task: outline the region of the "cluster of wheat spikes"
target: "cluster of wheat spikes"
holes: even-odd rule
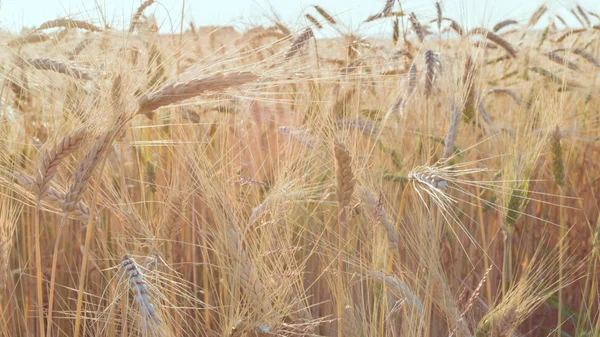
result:
[[[161,5],[150,0],[140,4],[123,31],[109,26],[105,14],[96,23],[67,17],[55,19],[18,35],[3,33],[0,102],[0,336],[211,336],[335,336],[339,337],[428,336],[490,337],[527,336],[591,337],[600,335],[600,146],[600,90],[600,17],[594,8],[541,6],[527,21],[509,19],[483,27],[467,27],[446,15],[443,2],[434,2],[428,12],[405,12],[400,1],[381,1],[381,10],[365,17],[360,27],[377,25],[390,36],[380,39],[363,36],[325,8],[315,5],[300,14],[305,23],[292,26],[274,18],[270,26],[249,27],[242,32],[228,26],[203,27],[181,21],[176,33],[166,34],[152,13]]]

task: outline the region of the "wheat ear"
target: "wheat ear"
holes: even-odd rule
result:
[[[511,25],[518,24],[518,21],[510,19],[508,19],[500,22],[495,25],[494,26],[492,30],[496,33],[503,28],[504,28]]]
[[[133,14],[130,24],[129,31],[131,34],[140,23],[140,19],[145,9],[152,5],[154,2],[154,0],[146,0],[139,6],[134,15]]]
[[[452,103],[453,106],[451,114],[451,118],[447,133],[446,134],[444,144],[443,158],[447,159],[451,157],[454,151],[455,147],[455,142],[457,138],[459,128],[461,119],[461,110],[456,106]]]
[[[409,20],[411,24],[421,43],[424,41],[425,34],[423,28],[417,18],[413,11],[409,15]]]
[[[59,27],[70,28],[76,28],[86,30],[93,32],[102,32],[103,29],[85,21],[63,18],[60,19],[52,20],[45,22],[36,29],[40,30]]]
[[[23,37],[20,37],[11,41],[6,44],[10,47],[20,47],[26,44],[45,42],[45,41],[50,40],[50,36],[46,34],[40,33],[34,33]]]
[[[155,91],[147,95],[142,96],[138,102],[138,109],[136,114],[147,114],[152,112],[161,107],[177,103],[197,96],[206,92],[214,92],[221,91],[226,89],[243,85],[256,80],[259,77],[249,72],[242,72],[238,73],[219,74],[201,79],[194,79],[184,82],[176,82],[170,83]]]
[[[517,53],[516,49],[508,42],[499,36],[491,32],[484,28],[479,27],[472,29],[469,33],[469,35],[482,35],[486,38],[495,43],[501,47],[507,52],[510,57],[515,58]]]
[[[332,25],[338,24],[337,23],[333,17],[326,11],[321,7],[317,5],[313,6],[318,13],[327,21]]]
[[[323,27],[319,21],[310,14],[306,14],[305,16],[307,20],[311,22],[317,29],[322,29]]]
[[[88,80],[92,79],[88,74],[80,70],[74,68],[62,62],[45,58],[33,58],[25,60],[25,63],[30,66],[36,69],[41,70],[45,70],[52,71],[66,75],[76,79]]]
[[[578,71],[580,70],[578,66],[572,62],[569,61],[552,51],[551,51],[544,53],[544,57],[545,56],[552,61],[558,64],[560,64],[564,66],[566,65],[569,69],[573,70]]]
[[[40,197],[45,194],[51,181],[57,173],[59,166],[63,159],[70,155],[72,153],[78,150],[83,141],[88,134],[87,129],[81,128],[63,139],[51,150],[42,154],[42,159],[37,171],[36,180],[38,195]]]
[[[426,65],[426,69],[425,90],[425,94],[427,98],[432,94],[433,90],[433,85],[435,77],[435,73],[436,57],[433,51],[428,50],[424,52],[424,57]]]
[[[292,44],[288,50],[285,55],[285,59],[287,60],[289,59],[297,53],[308,41],[309,39],[314,37],[314,33],[311,29],[307,27],[304,30],[292,43]]]
[[[530,27],[535,25],[539,20],[546,12],[548,8],[547,7],[545,4],[542,4],[532,15],[529,20],[528,25]]]
[[[129,286],[133,293],[135,301],[139,307],[141,314],[145,317],[149,317],[153,322],[158,324],[161,321],[156,311],[155,305],[151,303],[150,294],[144,275],[139,268],[135,260],[127,255],[124,255],[122,259],[120,268],[122,269],[124,274],[127,278]]]

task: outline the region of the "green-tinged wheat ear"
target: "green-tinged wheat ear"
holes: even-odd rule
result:
[[[475,330],[475,337],[490,337],[488,336],[506,337],[511,336],[511,332],[515,329],[515,323],[518,317],[516,307],[512,307],[504,312],[493,311],[485,315],[481,320]]]
[[[337,199],[337,201],[340,211],[349,206],[356,182],[354,176],[352,169],[352,159],[347,148],[343,143],[335,142],[334,146],[334,150],[336,162]]]
[[[505,222],[508,227],[508,230],[512,232],[512,229],[516,223],[520,215],[522,210],[526,203],[526,197],[528,192],[529,184],[527,180],[520,182],[516,183],[511,190],[511,192],[506,204],[506,209]]]
[[[465,97],[465,101],[462,113],[463,118],[466,122],[470,122],[475,116],[475,92],[474,88],[475,80],[475,67],[471,57],[468,56],[464,66],[463,81],[463,85],[466,91]]]
[[[556,184],[561,188],[564,186],[565,178],[562,143],[561,142],[561,138],[562,138],[560,129],[557,125],[550,138],[551,146],[551,159],[552,175]]]

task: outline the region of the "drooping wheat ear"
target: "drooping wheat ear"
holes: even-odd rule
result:
[[[578,71],[580,70],[578,66],[572,62],[569,61],[552,51],[551,51],[544,53],[544,57],[545,56],[552,61],[559,64],[564,66],[566,65],[569,69],[573,70]]]
[[[44,42],[50,40],[50,36],[46,34],[40,33],[33,33],[26,36],[20,37],[11,41],[6,44],[10,47],[20,47],[27,44]]]
[[[145,9],[150,6],[154,3],[154,0],[146,0],[139,6],[134,15],[133,14],[130,24],[129,31],[131,34],[140,23],[140,19]]]
[[[503,94],[507,95],[512,98],[515,103],[520,106],[523,106],[523,103],[521,99],[513,90],[506,88],[494,88],[492,89],[487,91],[484,95],[484,97],[489,95],[498,93],[499,94]]]
[[[435,54],[432,50],[428,50],[424,52],[424,57],[426,65],[426,71],[425,86],[424,88],[426,97],[428,97],[432,94],[433,90],[433,86],[435,78],[435,72],[437,59]]]
[[[566,39],[568,37],[572,35],[578,34],[584,32],[588,31],[587,30],[586,28],[582,28],[578,29],[570,29],[565,32],[559,36],[559,37],[554,40],[555,42],[559,43]]]
[[[46,29],[59,27],[70,28],[74,28],[86,30],[93,32],[102,32],[103,29],[92,24],[84,21],[77,20],[65,18],[60,19],[52,20],[45,22],[36,29],[38,30],[42,30]]]
[[[555,182],[561,189],[564,185],[565,179],[564,165],[563,156],[563,149],[561,141],[562,136],[560,128],[557,125],[550,138],[550,146],[551,160],[552,174]]]
[[[499,36],[493,33],[482,27],[472,29],[469,33],[469,35],[482,35],[486,38],[495,43],[501,47],[507,52],[510,57],[515,58],[517,53],[516,49],[508,42]]]
[[[343,143],[335,141],[334,146],[334,151],[336,162],[337,197],[338,208],[340,212],[344,209],[349,206],[356,182],[352,169],[352,159],[346,146]]]
[[[101,162],[104,157],[112,146],[115,139],[119,138],[120,134],[124,131],[125,121],[120,118],[113,127],[99,137],[95,144],[82,161],[74,175],[73,182],[69,190],[65,196],[63,210],[67,212],[72,212],[75,210],[76,206],[89,186],[90,179],[93,175],[96,168]]]
[[[69,60],[73,60],[90,44],[94,39],[94,37],[88,37],[80,42],[72,51],[67,54]]]
[[[535,25],[539,20],[546,12],[548,8],[547,7],[545,4],[542,4],[532,15],[528,23],[528,27],[531,27]]]
[[[165,205],[166,209],[163,210],[163,218],[161,219],[159,228],[161,229],[163,237],[170,240],[174,240],[179,232],[180,231],[179,220],[182,217],[184,205],[182,196],[176,193],[171,199],[167,205]]]
[[[293,40],[292,44],[288,50],[285,55],[285,60],[289,59],[297,53],[302,47],[306,45],[306,44],[310,39],[314,37],[314,32],[308,27],[304,29],[304,30],[300,35]]]
[[[580,5],[576,5],[576,8],[580,15],[582,17],[586,24],[586,26],[591,26],[591,23],[589,18],[585,12]]]
[[[478,324],[475,330],[475,337],[486,337],[490,336],[501,337],[505,337],[512,336],[515,328],[515,325],[518,320],[518,315],[516,307],[513,306],[502,312],[493,311],[485,315]]]
[[[333,25],[337,24],[337,23],[333,17],[321,7],[317,5],[316,5],[314,6],[313,6],[318,13],[327,21],[331,24]]]
[[[464,90],[466,91],[465,95],[464,106],[462,112],[463,117],[466,122],[470,122],[475,116],[475,88],[474,90],[475,82],[475,66],[472,60],[471,56],[468,56],[464,67],[463,78],[463,82]]]
[[[464,35],[464,31],[462,27],[454,20],[449,18],[445,18],[443,19],[450,22],[450,28],[454,30],[458,35],[462,36]]]
[[[76,79],[88,80],[92,79],[88,74],[80,70],[74,68],[67,64],[54,60],[43,58],[32,58],[26,60],[24,63],[36,69],[41,70],[53,71],[59,73],[69,76]]]
[[[458,134],[458,130],[460,125],[461,119],[461,111],[453,102],[450,123],[445,137],[444,144],[443,159],[449,159],[454,152],[455,146],[455,142],[457,138]]]
[[[443,14],[440,2],[438,1],[436,1],[435,5],[437,17],[436,16],[438,30],[442,31],[441,30],[441,25],[443,18]]]
[[[139,268],[135,260],[127,255],[124,255],[122,259],[120,267],[128,281],[129,287],[132,291],[134,296],[134,299],[138,306],[141,314],[143,317],[150,318],[154,323],[159,324],[161,321],[156,311],[155,305],[151,303],[150,293],[147,286],[144,275]]]
[[[366,187],[359,187],[359,194],[368,216],[376,222],[381,224],[386,232],[388,243],[393,254],[398,251],[399,245],[399,236],[395,228],[394,224],[390,219],[380,203]]]
[[[85,138],[88,134],[87,128],[81,128],[63,139],[53,148],[48,152],[43,153],[41,162],[40,162],[36,176],[36,181],[38,198],[41,198],[46,192],[50,183],[58,171],[58,168],[63,159],[79,149]]]
[[[417,18],[413,11],[409,15],[409,20],[411,24],[413,29],[417,35],[421,43],[424,41],[425,35],[423,28]]]
[[[600,62],[593,56],[589,53],[583,49],[579,48],[567,49],[569,48],[558,48],[560,49],[556,49],[552,52],[556,53],[559,52],[568,51],[580,56],[593,65],[597,68],[600,68]]]
[[[495,25],[492,30],[496,33],[497,32],[503,28],[504,28],[510,25],[518,24],[518,21],[512,19],[508,19],[500,22]]]
[[[55,208],[61,210],[64,204],[65,194],[50,186],[42,197],[42,201],[43,201]],[[83,223],[87,223],[89,219],[90,211],[88,206],[83,202],[81,201],[76,204],[74,209],[70,215],[75,219]],[[16,173],[14,175],[16,181],[19,185],[33,193],[37,193],[37,184],[34,178],[24,174]],[[95,221],[100,219],[96,216]]]
[[[407,303],[411,306],[414,311],[415,309],[420,317],[423,313],[423,306],[421,301],[409,287],[403,282],[399,279],[391,275],[387,275],[383,272],[379,271],[369,270],[366,274],[374,279],[384,283],[393,294],[399,298],[405,299]]]
[[[172,82],[153,92],[140,98],[138,102],[138,109],[136,114],[143,114],[150,113],[161,107],[181,102],[199,95],[206,92],[215,92],[224,90],[230,88],[237,87],[256,80],[259,77],[249,72],[242,72],[238,73],[219,74],[201,79],[194,79],[184,82]]]
[[[322,29],[323,27],[319,21],[311,15],[310,14],[306,14],[305,17],[318,29]]]

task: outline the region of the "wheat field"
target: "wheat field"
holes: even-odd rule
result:
[[[183,21],[177,33],[161,33],[149,8],[159,5],[147,0],[132,14],[126,29],[111,28],[105,23],[58,18],[17,34],[3,33],[0,37],[2,87],[0,97],[0,330],[3,336],[174,336],[318,336],[349,337],[420,336],[477,337],[600,336],[600,183],[600,15],[577,5],[556,10],[543,5],[526,21],[506,20],[489,27],[464,27],[459,20],[445,16],[443,5],[432,3],[429,13],[405,13],[401,1],[387,0],[379,12],[365,16],[363,24],[390,27],[386,38],[362,36],[324,7],[308,6],[298,27],[274,19],[270,25],[240,29],[228,26],[198,27]],[[324,39],[321,30],[335,32]]]

